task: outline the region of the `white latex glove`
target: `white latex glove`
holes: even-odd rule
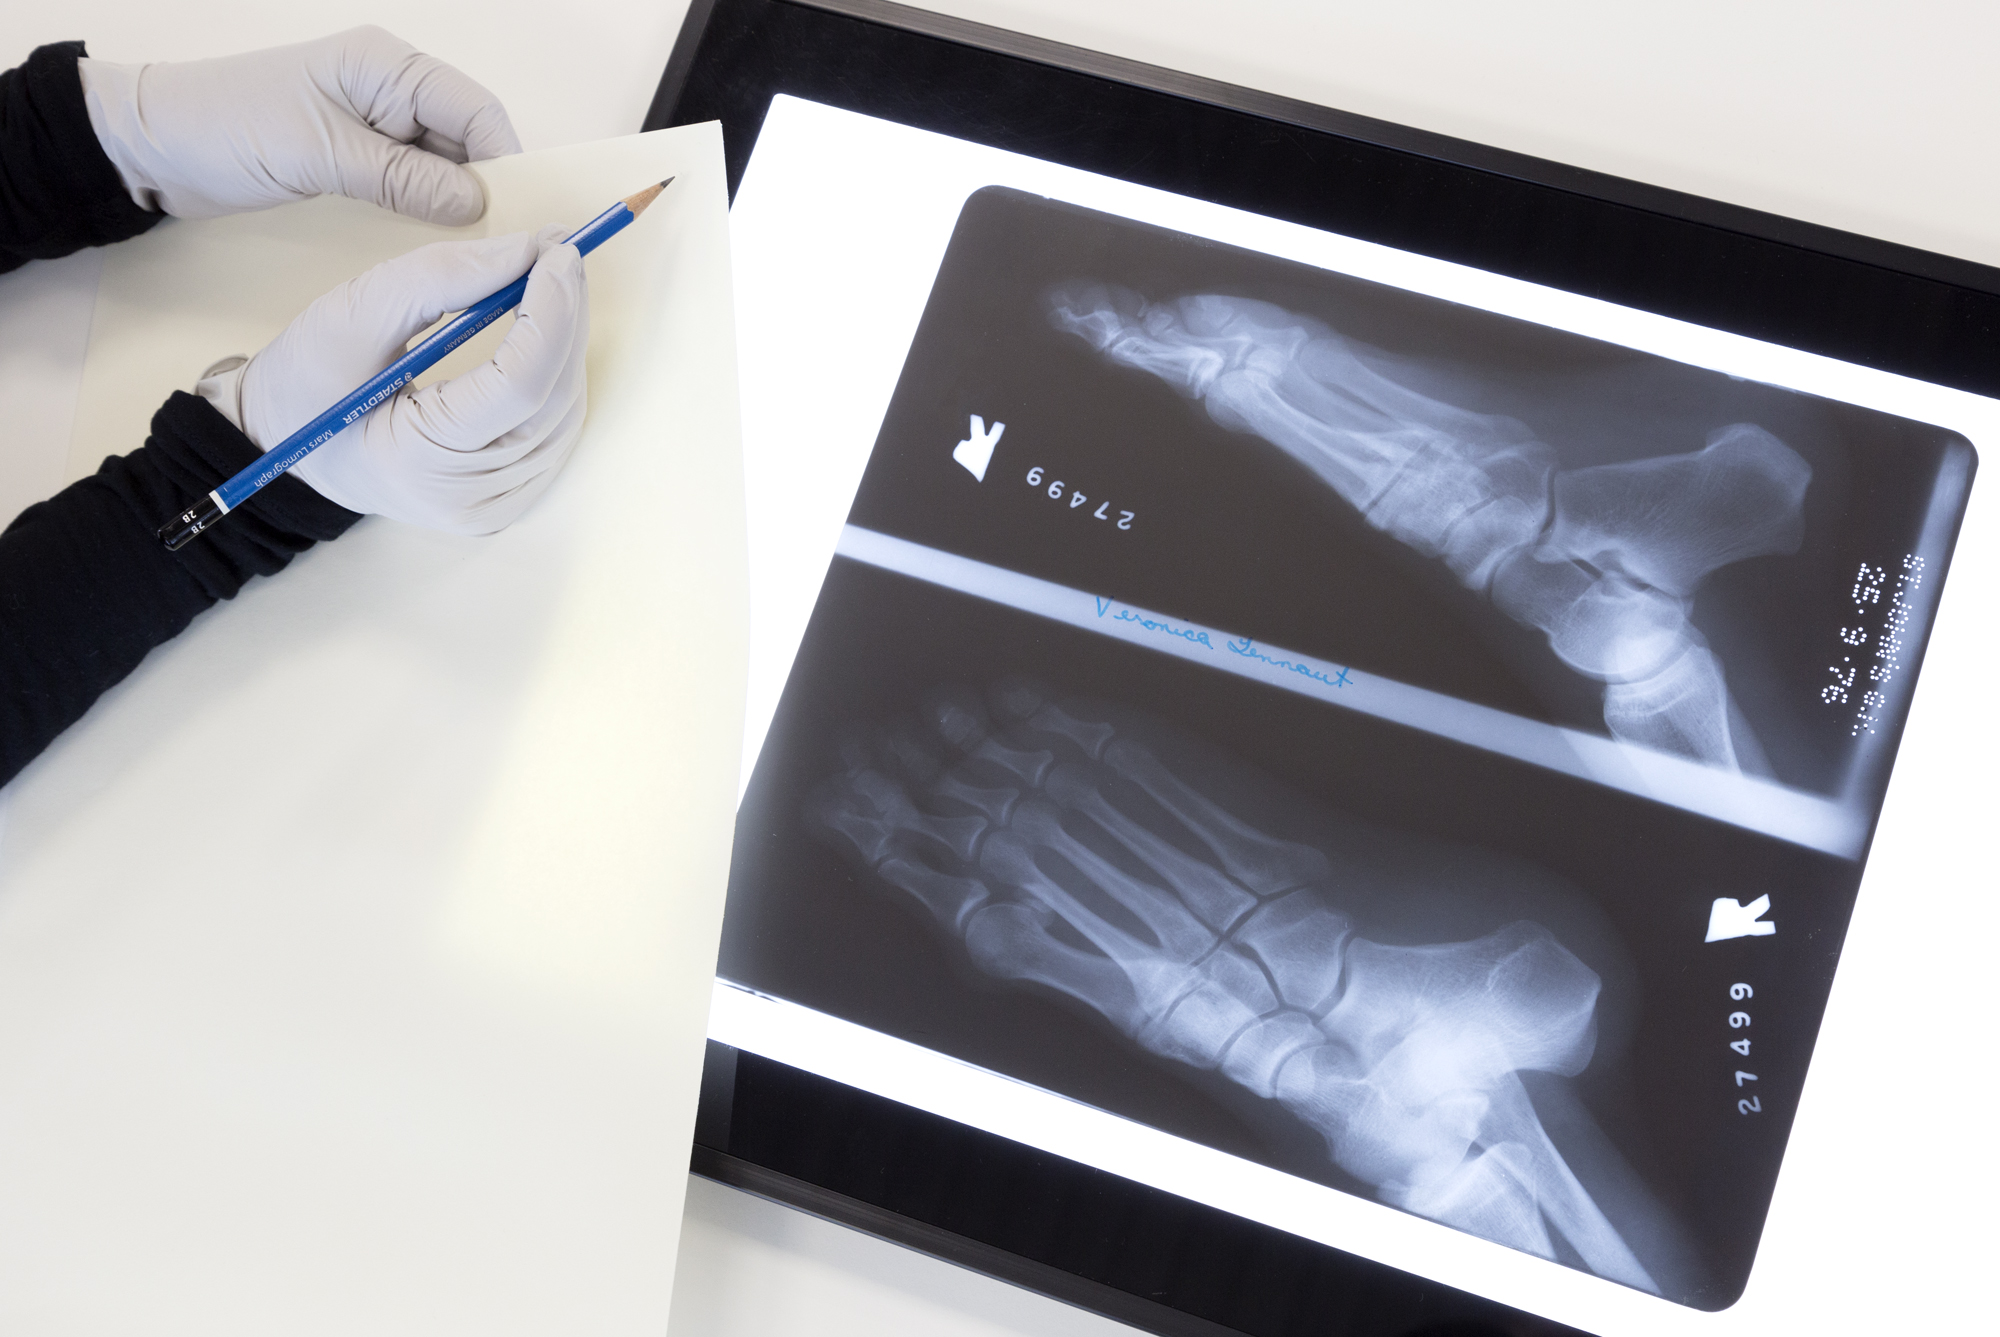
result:
[[[341,506],[459,535],[490,534],[510,524],[551,481],[578,439],[586,409],[587,291],[583,259],[553,226],[538,233],[432,244],[378,266],[318,299],[264,350],[212,374],[195,387],[262,449],[269,450],[401,355],[410,339],[446,313],[461,310],[533,268],[522,304],[493,359],[453,379],[404,390],[307,456],[290,472]]]
[[[377,27],[363,27],[308,43],[194,62],[124,65],[85,58],[78,65],[92,128],[138,206],[192,219],[255,210],[321,194],[340,193],[448,226],[473,222],[483,214],[484,196],[475,178],[457,164],[520,152],[520,144],[499,100],[470,78]]]

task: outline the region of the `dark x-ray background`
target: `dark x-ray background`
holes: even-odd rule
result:
[[[1056,993],[987,978],[912,899],[862,867],[807,814],[813,791],[842,769],[841,743],[914,712],[929,691],[1025,675],[1052,691],[1162,722],[1149,743],[1237,795],[1242,817],[1268,834],[1319,846],[1350,874],[1341,904],[1363,935],[1394,943],[1465,941],[1522,916],[1543,924],[1603,978],[1598,1054],[1574,1086],[1593,1121],[1677,1228],[1685,1251],[1657,1274],[1672,1300],[1713,1310],[1734,1301],[1747,1277],[1861,872],[1858,865],[840,558],[834,561],[741,810],[719,973],[737,981],[1299,1176],[1366,1195],[1285,1112],[1145,1050]],[[1849,759],[1848,717],[1814,709],[1857,563],[1894,561],[1913,548],[1946,452],[1969,448],[1941,429],[1696,369],[1524,323],[996,188],[967,201],[850,516],[853,523],[1535,718],[1603,732],[1598,690],[1433,562],[1369,528],[1347,503],[1272,446],[1225,430],[1149,375],[1113,366],[1046,318],[1048,290],[1079,279],[1123,285],[1155,300],[1211,291],[1269,300],[1435,371],[1427,391],[1466,408],[1519,417],[1572,467],[1700,450],[1711,429],[1746,420],[1770,430],[1813,465],[1802,551],[1720,569],[1700,591],[1695,616],[1782,779],[1830,792]],[[1777,935],[1703,943],[1711,901],[1770,895]],[[973,414],[1008,424],[983,484],[950,459]],[[1736,1069],[1754,1069],[1763,1113],[1739,1115]],[[1754,1015],[1752,1058],[1729,1050],[1739,1010]],[[1075,511],[1043,491],[1057,477],[1093,498]],[[1136,515],[1130,531],[1090,518],[1100,499]]]
[[[1783,782],[1825,793],[1849,792],[1853,711],[1821,701],[1859,563],[1894,566],[1915,546],[1948,452],[1970,452],[1962,437],[1935,426],[1694,367],[1577,335],[995,186],[966,201],[851,514],[854,523],[1522,715],[1603,733],[1602,686],[1557,661],[1541,632],[1512,622],[1443,567],[1370,527],[1349,503],[1273,445],[1223,428],[1153,375],[1116,366],[1049,322],[1046,297],[1055,286],[1086,280],[1125,287],[1152,301],[1212,292],[1263,300],[1318,320],[1423,372],[1415,389],[1465,409],[1520,419],[1571,468],[1700,451],[1713,430],[1741,421],[1765,427],[1812,466],[1800,551],[1742,561],[1712,572],[1697,593],[1692,619],[1723,662],[1731,695]],[[983,486],[949,458],[972,414],[1007,424]],[[1034,465],[1094,498],[1083,516],[1051,502],[1024,480]],[[1885,730],[1897,730],[1926,627],[1914,628]],[[1137,515],[1128,532],[1083,519],[1101,497]],[[1863,801],[1879,793],[1892,749],[1872,748]]]

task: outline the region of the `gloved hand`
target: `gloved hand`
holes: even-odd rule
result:
[[[401,355],[408,341],[447,312],[465,308],[533,268],[522,304],[493,359],[453,379],[401,392],[310,454],[290,471],[325,497],[353,511],[379,514],[445,532],[478,536],[504,529],[551,481],[578,439],[586,408],[587,291],[583,259],[557,226],[538,233],[432,244],[378,266],[318,299],[267,347],[246,362],[234,358],[195,387],[261,448],[267,451]]]
[[[85,58],[78,65],[92,128],[138,206],[192,219],[253,210],[321,194],[341,193],[435,223],[462,225],[480,218],[485,200],[476,179],[456,164],[520,152],[520,144],[501,103],[478,83],[377,27],[361,27],[310,43],[193,62],[125,65]]]

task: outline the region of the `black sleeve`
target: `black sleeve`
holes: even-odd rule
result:
[[[0,272],[11,270],[31,259],[58,257],[82,248],[126,239],[148,229],[164,215],[141,209],[132,200],[90,125],[76,62],[86,53],[82,41],[42,45],[17,69],[0,72]]]
[[[204,399],[177,391],[155,415],[146,445],[129,455],[107,458],[98,473],[25,510],[0,536],[0,784],[4,784],[158,645],[181,632],[203,610],[234,595],[254,576],[276,573],[316,541],[338,537],[360,518],[287,474],[183,548],[170,554],[155,536],[155,530],[258,456],[257,448]]]

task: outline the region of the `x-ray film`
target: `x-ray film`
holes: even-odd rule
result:
[[[1974,466],[1965,438],[1929,424],[1004,187],[965,199],[743,805],[720,971],[725,980],[1172,1136],[1682,1304],[1725,1307],[1748,1276]]]

